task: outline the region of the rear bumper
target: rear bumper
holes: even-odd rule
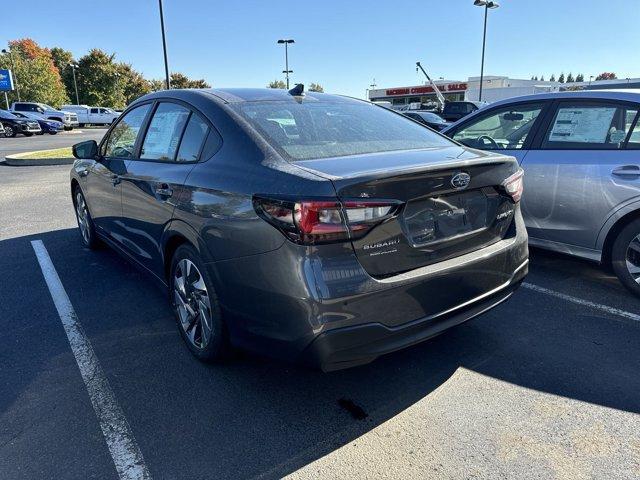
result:
[[[366,363],[383,354],[420,342],[486,311],[509,297],[528,272],[528,252],[526,231],[518,208],[515,221],[515,233],[511,237],[474,252],[384,279],[373,278],[363,268],[349,245],[324,245],[320,247],[303,247],[286,241],[279,249],[261,254],[209,263],[209,270],[216,283],[223,312],[227,320],[232,342],[239,347],[290,360],[300,360],[330,370]]]
[[[526,260],[508,283],[479,297],[466,302],[450,311],[446,311],[434,316],[422,318],[394,328],[375,322],[332,330],[321,334],[305,349],[300,358],[302,362],[318,367],[325,371],[332,371],[369,363],[379,356],[399,350],[431,338],[450,328],[467,321],[491,309],[509,298],[521,283],[528,271],[528,260]]]

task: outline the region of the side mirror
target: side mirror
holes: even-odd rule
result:
[[[72,150],[74,157],[78,159],[96,159],[98,155],[98,146],[96,140],[90,140],[82,142],[73,145]]]
[[[43,112],[44,114],[45,110],[43,108],[39,107],[38,106],[37,111],[42,114]]]

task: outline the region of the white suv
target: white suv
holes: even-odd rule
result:
[[[48,105],[42,103],[28,102],[14,102],[11,107],[11,112],[23,112],[32,113],[43,119],[55,120],[63,123],[65,130],[71,130],[79,125],[78,118],[75,113],[58,110]]]

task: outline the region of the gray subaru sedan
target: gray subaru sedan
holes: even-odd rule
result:
[[[368,363],[380,355],[418,343],[491,309],[509,297],[525,277],[528,267],[527,237],[519,205],[523,185],[522,172],[514,158],[468,149],[394,112],[358,99],[304,92],[300,84],[290,91],[272,89],[174,90],[152,93],[137,100],[115,121],[99,145],[92,141],[75,144],[70,187],[83,243],[92,249],[102,242],[118,250],[149,273],[167,289],[181,335],[191,352],[201,360],[219,360],[235,347],[313,364],[327,371]]]

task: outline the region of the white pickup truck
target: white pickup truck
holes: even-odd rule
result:
[[[103,107],[93,107],[86,105],[63,105],[61,108],[66,111],[74,113],[77,115],[80,128],[86,124],[101,125],[110,125],[120,114],[109,108]]]
[[[33,102],[14,102],[11,106],[10,112],[15,112],[30,113],[42,119],[56,120],[63,123],[65,130],[71,130],[75,127],[77,127],[79,122],[75,113],[56,109],[46,104]]]

